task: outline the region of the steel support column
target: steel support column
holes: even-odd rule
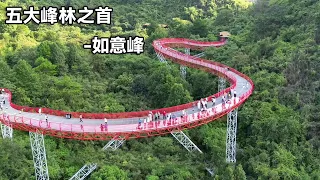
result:
[[[186,79],[186,72],[187,74],[186,70],[186,66],[180,65],[180,71],[182,78]]]
[[[92,164],[87,164],[82,167],[74,176],[73,176],[68,180],[83,180],[97,168],[97,164],[91,163]]]
[[[198,151],[199,152],[202,154],[203,152],[189,139],[187,135],[186,135],[181,131],[174,131],[170,133],[175,137],[176,141],[177,140],[190,152]],[[210,174],[212,177],[214,174],[214,172],[212,168],[208,168],[208,166],[206,169]]]
[[[13,136],[13,131],[12,124],[9,122],[5,122],[5,123],[4,125],[1,121],[0,123],[1,128],[1,132],[3,139],[8,138],[12,140]]]
[[[42,132],[37,131],[36,133],[32,132],[29,132],[30,139],[33,158],[34,163],[36,180],[49,180],[48,166],[47,165],[46,152],[45,147],[43,134],[40,133]]]
[[[236,161],[236,142],[237,124],[237,114],[238,108],[237,108],[227,114],[227,127],[226,146],[226,161],[229,163],[235,163]]]
[[[182,78],[184,78],[185,80],[186,76],[186,72],[187,74],[186,69],[188,67],[181,65],[180,66],[180,71]],[[190,48],[185,48],[185,54],[190,55]]]
[[[218,92],[219,92],[225,89],[226,87],[226,79],[225,79],[221,77],[219,77],[218,82]]]
[[[6,112],[4,111],[5,112],[1,112],[1,116],[0,117],[3,121],[2,123],[0,120],[1,132],[3,139],[8,138],[12,140],[13,136],[13,132],[12,123],[11,125],[10,121],[9,117],[8,117]],[[1,101],[0,103],[2,103]]]

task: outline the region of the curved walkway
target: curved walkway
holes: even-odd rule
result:
[[[177,117],[175,120],[163,120],[148,122],[138,127],[138,122],[140,118],[146,118],[149,111],[120,113],[81,113],[71,112],[73,118],[67,120],[65,117],[66,112],[43,108],[42,112],[48,114],[48,124],[44,119],[46,115],[37,113],[39,108],[26,107],[17,105],[11,102],[11,90],[5,89],[6,94],[2,95],[6,101],[4,110],[0,116],[0,120],[3,124],[12,125],[13,128],[25,131],[33,131],[40,130],[44,134],[57,137],[84,140],[108,140],[117,137],[124,139],[139,138],[160,135],[168,133],[174,130],[181,130],[187,128],[192,128],[209,122],[219,118],[241,105],[252,93],[254,86],[252,80],[243,74],[231,68],[219,63],[203,59],[190,56],[177,51],[171,48],[188,48],[196,50],[201,50],[213,46],[218,47],[226,44],[227,40],[223,39],[217,42],[203,42],[178,38],[166,38],[153,41],[153,46],[156,52],[171,60],[176,63],[194,68],[198,68],[225,78],[230,82],[231,86],[214,95],[216,98],[216,105],[212,107],[211,98],[213,96],[208,97],[208,108],[206,112],[201,112],[193,105],[197,102],[166,108],[152,110],[153,113],[166,111],[167,115],[170,112]],[[229,103],[222,105],[221,96],[230,91],[236,90],[237,98],[233,97]],[[101,124],[104,124],[103,117],[108,118],[108,129],[106,130],[101,128]],[[79,115],[83,114],[83,122],[79,123]],[[183,108],[186,110],[186,116],[181,117]]]

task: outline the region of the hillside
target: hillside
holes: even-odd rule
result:
[[[186,79],[181,78],[179,66],[170,63],[171,69],[158,61],[151,45],[153,40],[165,37],[180,37],[208,41],[216,40],[218,32],[229,31],[232,35],[225,47],[207,49],[205,58],[220,62],[236,69],[250,77],[255,82],[255,90],[252,96],[240,107],[238,115],[237,146],[237,163],[233,166],[225,162],[225,147],[226,125],[225,118],[185,132],[204,153],[203,157],[188,153],[172,136],[167,136],[127,141],[120,149],[114,152],[104,152],[100,150],[107,142],[85,142],[45,137],[50,179],[68,179],[87,162],[98,162],[99,169],[93,172],[89,179],[132,179],[136,180],[179,179],[298,179],[319,179],[320,175],[320,58],[320,26],[319,1],[311,0],[304,1],[292,0],[261,0],[253,4],[240,0],[136,0],[132,1],[124,0],[120,2],[115,0],[75,1],[50,0],[50,1],[11,0],[0,3],[1,14],[0,29],[0,87],[10,88],[13,93],[13,102],[20,105],[48,107],[61,110],[84,112],[120,112],[144,110],[172,106],[193,101],[217,92],[217,77],[201,71],[189,68]],[[113,7],[111,25],[92,25],[76,24],[72,26],[43,24],[9,25],[4,23],[6,18],[5,7],[21,6],[25,8],[32,5],[36,7],[47,6],[71,6],[76,9],[86,5],[90,8],[101,5]],[[35,179],[33,163],[28,133],[15,130],[13,142],[0,138],[0,179]],[[103,37],[120,36],[141,36],[145,38],[145,52],[140,55],[94,55],[88,50],[83,49],[82,45],[89,42],[94,35]],[[212,178],[204,169],[204,162],[208,162],[214,166],[216,175]],[[160,24],[169,26],[164,29]]]

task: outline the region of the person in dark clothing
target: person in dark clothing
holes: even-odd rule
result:
[[[83,122],[82,118],[82,114],[80,114],[79,118],[81,123],[82,122]]]

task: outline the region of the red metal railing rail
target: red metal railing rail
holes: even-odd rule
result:
[[[0,116],[0,121],[5,124],[11,123],[14,128],[27,131],[31,131],[39,128],[49,135],[58,137],[87,140],[103,140],[112,138],[114,133],[121,134],[127,139],[134,138],[144,137],[169,133],[172,129],[187,128],[191,128],[214,120],[226,114],[235,108],[239,107],[252,93],[254,88],[254,84],[250,78],[234,69],[220,63],[207,60],[195,57],[181,53],[172,49],[172,47],[181,47],[195,49],[204,49],[211,46],[219,47],[225,44],[227,40],[223,40],[218,42],[202,42],[180,38],[165,38],[153,42],[153,46],[156,52],[159,53],[177,63],[188,66],[201,69],[225,78],[230,82],[231,86],[213,95],[208,97],[210,101],[213,96],[218,97],[236,87],[237,83],[237,80],[234,75],[235,74],[242,77],[248,81],[251,86],[248,91],[241,95],[240,96],[235,103],[220,111],[213,114],[201,115],[201,113],[193,113],[182,119],[177,118],[177,123],[169,124],[166,120],[162,121],[164,125],[158,125],[159,122],[151,122],[147,124],[147,128],[137,129],[137,124],[109,125],[111,131],[105,132],[101,131],[100,125],[82,125],[67,123],[58,123],[52,122],[46,123],[46,121],[27,118],[16,115]],[[156,112],[174,112],[190,108],[196,103],[191,101],[190,103],[159,109],[136,112],[114,113],[92,113],[70,112],[48,109],[50,108],[42,108],[42,112],[47,114],[59,116],[64,116],[68,113],[75,117],[79,117],[80,113],[86,119],[104,119],[102,118],[115,119],[137,117],[142,117],[147,115],[149,111]],[[5,92],[9,94],[9,98],[10,106],[15,109],[27,112],[38,112],[39,107],[30,107],[17,105],[11,102],[12,94],[9,89],[4,88]]]

